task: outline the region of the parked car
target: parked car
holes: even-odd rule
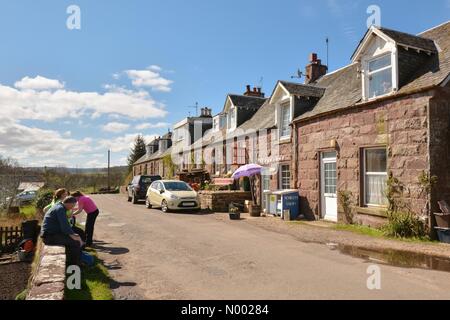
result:
[[[15,205],[21,206],[27,204],[29,204],[35,200],[37,196],[37,191],[23,191],[15,196],[14,201],[13,201]],[[11,201],[11,197],[8,197],[7,196],[5,205]]]
[[[167,212],[171,210],[191,210],[196,211],[200,209],[200,203],[198,195],[186,182],[174,180],[160,180],[152,183],[147,192],[146,203],[147,208],[160,207],[163,212]]]
[[[153,176],[143,175],[139,175],[134,177],[130,184],[127,186],[128,202],[132,202],[133,204],[137,204],[141,200],[146,200],[147,190],[151,184],[155,181],[163,179],[159,175]]]

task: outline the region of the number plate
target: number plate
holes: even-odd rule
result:
[[[190,207],[194,206],[197,204],[194,202],[185,202],[184,201],[183,206]]]

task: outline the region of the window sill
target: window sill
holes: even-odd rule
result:
[[[290,136],[288,137],[284,137],[280,138],[278,142],[279,142],[279,144],[289,143],[291,142],[291,138]]]
[[[362,100],[365,102],[371,102],[391,96],[395,95],[397,92],[398,91],[394,90],[390,92],[385,94],[374,97],[368,98],[366,97]]]
[[[357,213],[360,214],[373,216],[387,218],[386,208],[382,207],[357,207],[356,210]]]

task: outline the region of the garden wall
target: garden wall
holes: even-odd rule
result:
[[[200,191],[199,194],[201,205],[201,209],[205,210],[209,210],[215,212],[228,212],[228,207],[231,202],[238,203],[244,205],[246,200],[252,200],[251,194],[250,192],[236,191]]]
[[[34,273],[32,276],[31,285],[29,292],[26,299],[29,300],[64,300],[65,279],[66,259],[65,247],[61,246],[50,246],[44,245],[40,240],[38,251],[37,249],[38,261]]]

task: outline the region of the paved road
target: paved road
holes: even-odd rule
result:
[[[407,269],[381,265],[381,290],[367,290],[367,269],[371,264],[366,261],[341,254],[324,245],[301,242],[288,235],[269,231],[243,222],[218,219],[216,215],[174,214],[164,214],[157,210],[148,210],[142,205],[132,205],[122,196],[114,195],[94,196],[102,212],[97,223],[95,237],[99,242],[100,257],[104,260],[114,280],[112,285],[117,299],[310,299],[450,299],[450,273],[417,269]]]

